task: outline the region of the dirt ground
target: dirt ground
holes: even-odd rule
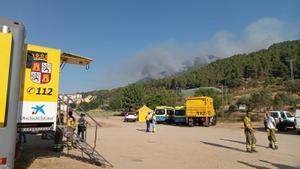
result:
[[[255,134],[257,141],[257,147],[258,153],[245,153],[245,138],[241,123],[225,123],[212,127],[194,127],[163,125],[158,125],[158,129],[156,133],[149,133],[145,132],[145,123],[124,123],[120,117],[99,118],[98,121],[104,126],[98,132],[97,147],[97,151],[112,164],[114,169],[206,169],[210,168],[214,169],[233,168],[256,168],[265,169],[269,168],[292,169],[300,168],[300,136],[293,130],[276,134],[279,142],[279,150],[274,150],[267,148],[268,143],[266,133],[260,124],[255,125],[257,129]],[[109,166],[98,166],[90,163],[86,156],[82,156],[79,150],[65,151],[62,153],[55,153],[51,151],[52,144],[52,140],[41,140],[36,136],[30,136],[27,143],[23,146],[23,150],[16,164],[16,168],[43,169],[53,168],[57,169],[110,168]],[[94,127],[88,127],[88,140],[92,144],[94,135]]]

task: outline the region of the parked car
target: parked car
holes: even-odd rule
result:
[[[295,127],[298,132],[299,135],[300,133],[300,109],[298,109],[297,111],[296,109],[295,116]]]
[[[136,113],[130,113],[132,112],[128,113],[125,115],[124,121],[127,122],[136,122],[137,121],[137,117]]]
[[[275,120],[276,124],[276,128],[280,130],[286,130],[288,126],[289,127],[294,127],[295,129],[295,117],[288,111],[270,111],[271,115]]]

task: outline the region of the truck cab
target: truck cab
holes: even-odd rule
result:
[[[178,124],[179,123],[185,124],[186,122],[186,111],[184,106],[177,106],[175,107],[174,116],[174,123]]]
[[[173,107],[165,106],[157,106],[155,110],[156,120],[159,123],[168,122],[172,122],[174,119],[174,109]]]

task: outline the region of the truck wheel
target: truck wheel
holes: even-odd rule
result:
[[[214,116],[212,121],[212,125],[215,126],[217,124],[217,120],[216,116]]]
[[[205,125],[207,127],[211,126],[210,125],[210,118],[206,118]]]
[[[189,118],[188,121],[189,126],[192,127],[194,126],[194,123],[193,119]]]

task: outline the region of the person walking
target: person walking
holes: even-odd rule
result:
[[[152,117],[151,118],[151,114],[149,111],[145,118],[146,122],[146,132],[150,132],[150,121]]]
[[[255,148],[256,146],[256,139],[254,135],[254,130],[252,126],[251,120],[250,118],[251,114],[248,110],[246,113],[246,115],[244,119],[244,131],[246,138],[246,151],[250,153],[253,152],[257,152]]]
[[[152,112],[152,131],[153,133],[156,132],[156,116],[154,112]]]
[[[85,114],[83,113],[82,112],[78,121],[78,125],[77,132],[78,136],[80,136],[81,141],[83,141],[85,137],[85,133],[87,125],[87,123],[85,119]]]
[[[277,140],[275,135],[276,129],[276,123],[274,119],[270,114],[268,111],[266,114],[266,119],[265,119],[267,131],[267,134],[269,142],[269,147],[273,149],[278,149],[278,145]]]

